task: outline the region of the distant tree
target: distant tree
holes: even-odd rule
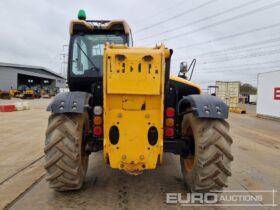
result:
[[[244,93],[255,94],[257,93],[257,88],[251,85],[252,84],[245,83],[241,85],[240,88],[240,93]]]

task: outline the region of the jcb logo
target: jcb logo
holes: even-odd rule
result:
[[[280,87],[276,87],[275,89],[274,87],[274,100],[280,100]]]

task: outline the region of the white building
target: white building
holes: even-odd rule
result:
[[[280,120],[280,71],[274,71],[272,72],[267,72],[258,74],[258,78],[257,109],[257,115],[260,116],[275,118],[279,118]]]

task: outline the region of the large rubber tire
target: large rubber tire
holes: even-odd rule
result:
[[[82,187],[85,175],[87,170],[88,164],[88,155],[85,151],[85,135],[87,127],[88,118],[86,114],[52,114],[49,118],[48,127],[46,133],[46,138],[44,151],[45,153],[45,168],[47,172],[47,177],[46,179],[49,183],[49,187],[54,189],[58,191],[64,191],[80,189]]]
[[[221,191],[224,187],[228,187],[228,177],[232,175],[230,165],[233,160],[233,156],[231,153],[231,149],[232,139],[229,134],[229,125],[225,120],[215,119],[208,119],[198,118],[191,114],[186,114],[183,119],[182,124],[182,136],[194,139],[189,142],[192,154],[186,157],[181,156],[181,166],[184,182],[186,185],[189,192],[200,192],[205,193],[215,191]]]

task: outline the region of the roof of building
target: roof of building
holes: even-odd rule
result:
[[[280,72],[280,70],[273,70],[275,71],[271,71],[261,72],[257,74],[260,75],[270,73],[276,73]]]
[[[42,74],[49,75],[61,78],[62,79],[66,79],[66,78],[46,68],[38,66],[24,65],[20,64],[4,63],[0,62],[0,67],[7,67],[30,72]]]

